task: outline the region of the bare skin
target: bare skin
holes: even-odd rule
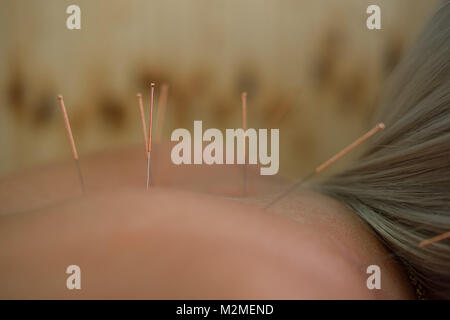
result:
[[[153,166],[153,187],[145,191],[145,155],[139,147],[83,158],[82,165],[88,191],[82,196],[73,163],[62,164],[4,179],[0,183],[0,298],[46,298],[201,299],[402,299],[413,298],[411,289],[402,269],[391,259],[384,259],[389,253],[355,215],[339,203],[325,196],[303,190],[266,212],[258,202],[245,203],[236,198],[242,196],[241,182],[242,166],[205,167],[174,167],[164,160],[170,149],[159,147],[160,156]],[[260,176],[255,168],[249,168],[249,190],[247,196],[262,196],[279,191],[280,182]],[[66,290],[66,267],[73,264],[80,266],[82,274],[82,290]],[[366,268],[372,264],[380,265],[382,273],[382,290],[368,290]]]

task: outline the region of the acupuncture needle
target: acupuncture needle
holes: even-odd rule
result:
[[[152,136],[152,123],[153,107],[154,93],[155,83],[151,82],[151,96],[150,100],[149,117],[149,122],[148,127],[149,125],[148,137],[147,158],[147,188],[148,190],[151,182],[151,156]]]
[[[247,129],[247,93],[243,92],[241,96],[242,104],[242,127],[244,132],[243,139],[244,162],[243,171],[243,195],[245,196],[247,192],[247,183],[246,166],[247,168],[246,161],[246,157],[247,159],[246,152],[246,134],[245,136]]]
[[[419,246],[422,248],[432,244],[435,243],[439,242],[446,239],[450,238],[450,231],[447,232],[429,239],[423,241],[419,243]]]
[[[291,186],[285,191],[281,193],[266,205],[263,209],[267,209],[280,200],[293,191],[299,186],[306,182],[316,174],[320,173],[327,168],[332,164],[340,159],[355,148],[374,135],[385,128],[385,125],[382,123],[378,123],[375,127],[343,149],[332,157],[320,165],[312,172],[303,178],[299,180]]]
[[[142,94],[140,93],[137,94],[139,108],[140,112],[141,121],[145,145],[145,149],[146,153],[148,152],[148,148],[147,135],[146,125],[144,113],[143,103],[142,98]]]
[[[79,162],[79,158],[72,133],[70,124],[68,116],[62,95],[58,95],[58,99],[63,113],[65,123],[72,149],[73,157],[75,161],[78,173],[79,178],[82,188],[83,193],[85,193],[85,186],[84,181]]]
[[[421,241],[418,245],[419,247],[423,248],[434,243],[436,243],[445,239],[450,238],[450,231],[432,238]],[[382,262],[391,259],[396,258],[400,255],[401,251],[400,250],[390,249],[391,252],[377,259],[373,262],[370,264],[374,265],[378,265]],[[411,233],[422,230],[424,229],[423,225],[418,227],[412,228],[407,231]],[[368,229],[372,235],[373,234],[376,237],[380,239],[380,241],[383,241],[381,236],[377,233],[371,229]],[[367,265],[363,264],[365,265],[361,265],[357,268],[361,269],[365,269]]]

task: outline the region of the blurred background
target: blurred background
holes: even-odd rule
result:
[[[143,143],[136,93],[143,92],[145,107],[149,102],[149,83],[154,80],[159,87],[164,81],[170,86],[163,137],[167,142],[173,129],[182,127],[192,130],[193,120],[203,120],[203,129],[213,127],[221,129],[241,127],[241,91],[248,91],[248,126],[255,128],[280,128],[280,175],[298,177],[329,157],[370,128],[370,118],[383,84],[412,42],[437,2],[428,0],[199,0],[1,0],[0,8],[0,177],[45,163],[71,158],[71,150],[56,96],[63,94],[80,156],[104,149]],[[66,25],[66,9],[71,3],[81,7],[81,30],[67,30]],[[381,30],[366,29],[366,9],[371,3],[381,6]]]

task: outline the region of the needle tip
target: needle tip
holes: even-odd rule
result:
[[[137,93],[136,97],[137,96],[139,98],[143,97],[142,96],[142,94],[141,93]]]
[[[155,83],[154,82],[150,82],[152,83],[150,84],[153,89],[155,87]]]
[[[57,97],[58,100],[62,100],[63,98],[63,97],[60,93]]]
[[[380,129],[384,129],[385,127],[384,123],[380,123],[376,126]]]

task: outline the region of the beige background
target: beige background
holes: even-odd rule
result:
[[[365,1],[361,0],[163,0],[157,1],[121,0],[58,1],[50,0],[1,0],[0,8],[0,176],[52,161],[70,158],[70,148],[56,97],[57,93],[63,93],[81,158],[92,151],[143,142],[135,92],[143,91],[146,104],[150,95],[146,86],[153,80],[159,84],[164,80],[171,86],[163,139],[168,140],[173,129],[181,127],[192,129],[193,120],[204,120],[204,127],[232,128],[240,127],[240,92],[246,90],[249,94],[249,126],[257,128],[280,128],[281,175],[300,176],[369,129],[369,118],[382,84],[417,34],[436,1],[420,0]],[[369,31],[366,27],[366,9],[369,4],[378,4],[382,10],[382,31]],[[79,4],[82,12],[82,29],[78,31],[66,30],[66,10],[69,4]]]

